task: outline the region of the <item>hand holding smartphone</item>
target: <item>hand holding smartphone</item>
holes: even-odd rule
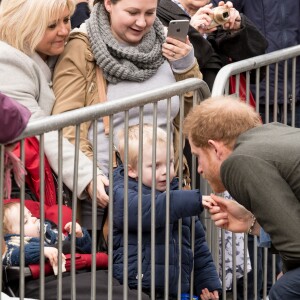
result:
[[[167,36],[178,40],[182,42],[185,42],[188,31],[189,25],[189,20],[171,20],[169,24]]]

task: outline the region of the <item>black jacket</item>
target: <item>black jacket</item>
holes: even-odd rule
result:
[[[195,55],[204,78],[211,90],[216,74],[223,66],[232,61],[237,61],[258,55],[264,54],[268,44],[266,40],[250,20],[243,15],[241,15],[241,29],[238,31],[232,32],[224,30],[221,28],[209,35],[206,40],[197,30],[190,26],[188,34],[190,40],[194,47]],[[165,26],[167,26],[171,20],[180,19],[190,19],[190,17],[176,4],[170,0],[161,0],[157,11],[157,15]]]
[[[269,0],[231,0],[235,8],[246,15],[257,27],[267,39],[269,44],[266,53],[271,52],[300,44],[300,1],[290,0],[279,1]],[[285,95],[284,94],[284,68],[283,64],[279,64],[278,85],[278,103],[283,103]],[[292,63],[290,59],[288,63],[288,68],[287,93],[286,95],[287,99],[291,99],[293,91],[292,84]],[[275,84],[274,80],[275,72],[274,66],[270,66],[270,103],[272,103],[274,98]],[[296,101],[300,101],[300,62],[298,57],[296,73],[297,73],[296,87]],[[260,103],[265,103],[265,83],[262,81],[260,91]],[[216,6],[219,0],[213,0],[213,1]],[[254,88],[252,92],[256,92]]]
[[[90,11],[88,3],[82,2],[77,4],[73,15],[71,17],[71,25],[72,29],[77,27],[79,28],[81,24],[85,22],[85,20],[89,18],[90,14]]]
[[[182,218],[181,236],[182,238],[181,249],[181,287],[182,293],[187,293],[190,288],[192,269],[194,272],[194,288],[195,294],[200,295],[203,288],[207,288],[211,291],[217,290],[221,293],[221,287],[219,278],[210,252],[205,237],[205,232],[198,216],[203,209],[202,202],[202,197],[199,190],[178,190],[178,180],[174,178],[170,184],[170,212],[169,235],[169,290],[170,296],[177,296],[179,272],[179,243],[178,220]],[[123,284],[124,256],[124,170],[122,165],[114,170],[114,183],[113,206],[114,218],[113,261],[114,277],[118,279]],[[128,234],[128,284],[130,288],[137,289],[138,281],[138,242],[137,238],[138,234],[137,230],[138,226],[139,187],[138,183],[135,179],[129,178],[128,185],[128,205],[129,209]],[[165,274],[165,245],[166,225],[165,221],[166,211],[166,192],[155,191],[155,284],[156,292],[163,294],[165,282],[164,278]],[[150,291],[151,283],[151,188],[142,185],[142,233],[143,237],[142,242],[142,286],[143,290]],[[195,225],[194,254],[191,249],[191,231],[192,221]],[[196,216],[194,222],[190,217]]]

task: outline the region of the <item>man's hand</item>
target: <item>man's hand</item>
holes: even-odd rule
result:
[[[225,199],[221,197],[211,194],[211,197],[214,204],[209,209],[209,213],[211,214],[211,218],[215,223],[216,226],[236,233],[246,233],[253,220],[252,216],[253,216],[251,212],[234,200]]]

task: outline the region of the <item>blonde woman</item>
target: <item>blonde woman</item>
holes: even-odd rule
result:
[[[52,72],[58,57],[63,51],[71,29],[70,18],[74,10],[73,0],[49,0],[45,1],[35,0],[3,0],[0,9],[0,90],[29,109],[32,114],[31,119],[39,119],[51,114],[55,100],[52,88]],[[79,164],[78,197],[86,199],[85,190],[92,191],[92,162],[84,155],[80,153]],[[73,187],[74,146],[64,139],[63,152],[63,181],[71,190]],[[56,173],[58,170],[58,145],[57,133],[45,133],[45,152],[52,168]],[[97,193],[99,206],[106,206],[108,202],[108,197],[105,192],[103,183],[108,184],[107,180],[99,170]]]

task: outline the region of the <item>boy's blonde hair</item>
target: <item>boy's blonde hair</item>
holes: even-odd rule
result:
[[[28,55],[33,54],[37,46],[43,38],[47,28],[53,21],[58,20],[63,10],[67,7],[72,15],[74,11],[74,5],[73,0],[2,0],[0,7],[0,40],[5,42]]]
[[[128,163],[132,168],[136,168],[138,163],[139,143],[139,135],[140,125],[133,125],[128,128]],[[156,144],[157,150],[163,151],[167,151],[167,133],[162,129],[157,126],[156,133]],[[143,125],[143,149],[146,147],[151,147],[152,150],[153,133],[154,129],[152,125],[148,124]],[[118,134],[118,150],[122,161],[124,162],[125,150],[125,140],[126,136],[123,128]],[[173,146],[171,146],[171,154],[173,157]]]

